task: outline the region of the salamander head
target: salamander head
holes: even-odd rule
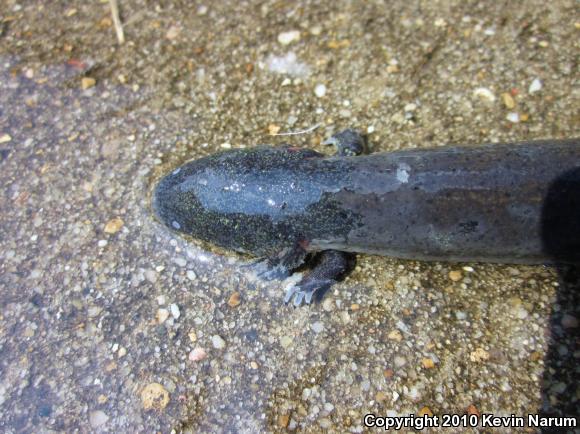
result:
[[[171,228],[228,249],[260,255],[281,249],[297,237],[296,228],[291,222],[293,216],[302,212],[312,199],[304,188],[303,164],[305,159],[317,157],[321,155],[311,150],[285,147],[279,148],[262,147],[245,150],[233,150],[192,161],[178,168],[160,180],[153,193],[153,208],[158,219]]]

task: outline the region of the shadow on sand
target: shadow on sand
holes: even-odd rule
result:
[[[580,374],[580,355],[578,349],[579,332],[578,321],[580,312],[580,167],[566,172],[553,182],[549,189],[543,208],[542,217],[542,240],[546,252],[556,264],[559,283],[556,299],[551,314],[548,340],[549,346],[544,363],[544,373],[542,381],[542,402],[541,415],[548,417],[575,417],[578,424],[580,407],[578,385]],[[563,428],[543,428],[542,432],[565,432]]]

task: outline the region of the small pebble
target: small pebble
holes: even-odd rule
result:
[[[473,362],[479,362],[490,359],[489,358],[489,353],[482,348],[477,348],[476,350],[470,353],[470,360]]]
[[[516,112],[511,112],[506,115],[506,119],[511,122],[514,123],[519,123],[520,119],[520,117],[518,113]]]
[[[3,134],[1,135],[0,136],[0,144],[6,143],[11,141],[12,139],[13,138],[9,135],[7,134]]]
[[[163,308],[161,308],[157,310],[156,317],[158,324],[163,324],[168,318],[170,314],[168,310]]]
[[[237,292],[232,293],[228,300],[228,305],[233,308],[238,306],[241,302],[241,297],[240,292],[236,291]]]
[[[274,135],[278,134],[281,129],[281,127],[275,124],[271,124],[269,125],[268,126],[268,132],[270,135]]]
[[[393,330],[388,334],[388,338],[391,340],[393,340],[399,342],[404,338],[399,330]]]
[[[283,45],[288,45],[300,39],[300,32],[297,30],[293,30],[291,31],[283,32],[278,35],[278,42]]]
[[[325,96],[327,88],[326,87],[324,84],[317,84],[315,87],[314,92],[317,97],[321,98]]]
[[[515,108],[515,101],[512,96],[511,94],[506,92],[501,94],[502,100],[507,109],[511,109]]]
[[[433,414],[429,407],[425,406],[419,410],[418,416],[421,417],[427,416],[432,417],[433,417]]]
[[[396,367],[400,367],[404,366],[407,362],[405,358],[401,356],[395,356],[394,361],[394,363]]]
[[[311,329],[316,333],[320,333],[324,330],[324,326],[322,322],[315,322],[311,325]]]
[[[207,357],[207,353],[204,349],[200,347],[196,347],[190,352],[188,357],[190,361],[195,362],[203,360]]]
[[[165,36],[166,39],[172,40],[177,38],[181,32],[181,31],[180,27],[174,25],[170,27],[166,33]]]
[[[482,100],[488,102],[494,102],[496,98],[492,91],[488,88],[480,87],[481,88],[476,88],[473,93],[476,96]]]
[[[446,21],[442,18],[439,18],[435,20],[434,25],[437,27],[443,27],[447,25]]]
[[[457,270],[453,270],[449,272],[449,277],[453,282],[457,282],[461,280],[463,276],[462,275],[461,271]]]
[[[105,247],[108,243],[108,241],[106,240],[99,240],[98,243],[98,247]]]
[[[177,257],[173,259],[174,263],[180,267],[185,267],[187,264],[187,262],[185,258],[181,257]]]
[[[537,78],[535,78],[530,85],[528,91],[531,94],[535,93],[541,90],[543,86],[541,81]]]
[[[191,281],[195,280],[197,278],[196,273],[192,270],[187,270],[186,274],[187,278]]]
[[[89,415],[89,422],[92,428],[97,428],[101,426],[107,422],[109,418],[106,413],[100,410],[96,410],[98,411],[92,411]]]
[[[344,40],[332,40],[327,43],[327,47],[331,49],[336,49],[348,47],[350,46],[350,40],[346,39],[342,39]]]
[[[424,368],[429,369],[431,369],[435,367],[435,364],[433,360],[429,358],[423,358],[422,360],[422,364]]]
[[[213,335],[211,339],[212,343],[212,346],[216,349],[220,350],[225,348],[226,344],[225,340],[220,336],[218,335]]]
[[[151,383],[144,387],[141,393],[141,398],[143,407],[147,410],[150,409],[162,410],[166,407],[169,402],[169,393],[161,384],[157,383]]]
[[[526,309],[521,306],[520,306],[516,313],[516,316],[520,319],[526,319],[528,316],[529,315]]]
[[[120,218],[117,217],[112,219],[107,222],[104,228],[104,232],[108,234],[114,234],[120,230],[123,227],[124,221]]]
[[[173,318],[177,320],[180,316],[180,310],[178,305],[174,303],[170,305],[171,316],[172,314]]]
[[[325,297],[322,303],[322,309],[328,312],[332,311],[334,308],[334,300],[331,298],[333,297]]]
[[[475,405],[471,404],[467,407],[467,413],[471,415],[475,415],[479,416],[480,414],[480,413]]]
[[[156,283],[158,278],[158,273],[154,270],[150,269],[146,269],[148,270],[145,270],[144,275],[147,281],[154,284]]]
[[[220,145],[220,147],[223,149],[231,149],[232,147],[231,143],[225,142]]]
[[[280,338],[280,345],[284,348],[289,348],[292,343],[293,342],[292,337],[288,336],[284,336]]]
[[[85,90],[95,86],[96,82],[97,81],[93,78],[89,77],[83,77],[81,80],[81,87],[84,91]]]
[[[278,416],[277,421],[278,427],[283,428],[289,427],[288,426],[290,420],[290,416],[287,414],[283,414]]]

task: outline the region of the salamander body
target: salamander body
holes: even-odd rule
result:
[[[354,156],[339,155],[328,157],[311,150],[291,147],[260,147],[224,152],[187,163],[163,178],[154,190],[153,207],[160,220],[174,229],[226,248],[268,258],[268,269],[291,270],[301,265],[309,254],[316,252],[346,252],[375,254],[422,260],[474,261],[518,263],[577,262],[580,258],[580,140],[573,139],[462,147],[419,149]],[[336,254],[328,254],[329,259],[321,261],[323,267],[340,269]],[[312,281],[334,281],[334,277],[322,272]],[[311,295],[304,291],[308,302]]]

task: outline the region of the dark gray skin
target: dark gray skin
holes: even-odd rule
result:
[[[313,270],[286,294],[286,302],[293,298],[295,305],[311,301],[314,293],[329,287],[345,274],[351,262],[349,253],[367,253],[421,260],[526,263],[580,262],[580,139],[556,140],[463,147],[419,149],[359,156],[363,145],[362,137],[352,130],[347,130],[328,140],[339,148],[338,156],[328,157],[311,150],[292,147],[265,147],[228,151],[187,163],[163,178],[154,190],[153,207],[158,218],[170,227],[222,247],[264,258],[264,277],[283,277],[312,258]]]

